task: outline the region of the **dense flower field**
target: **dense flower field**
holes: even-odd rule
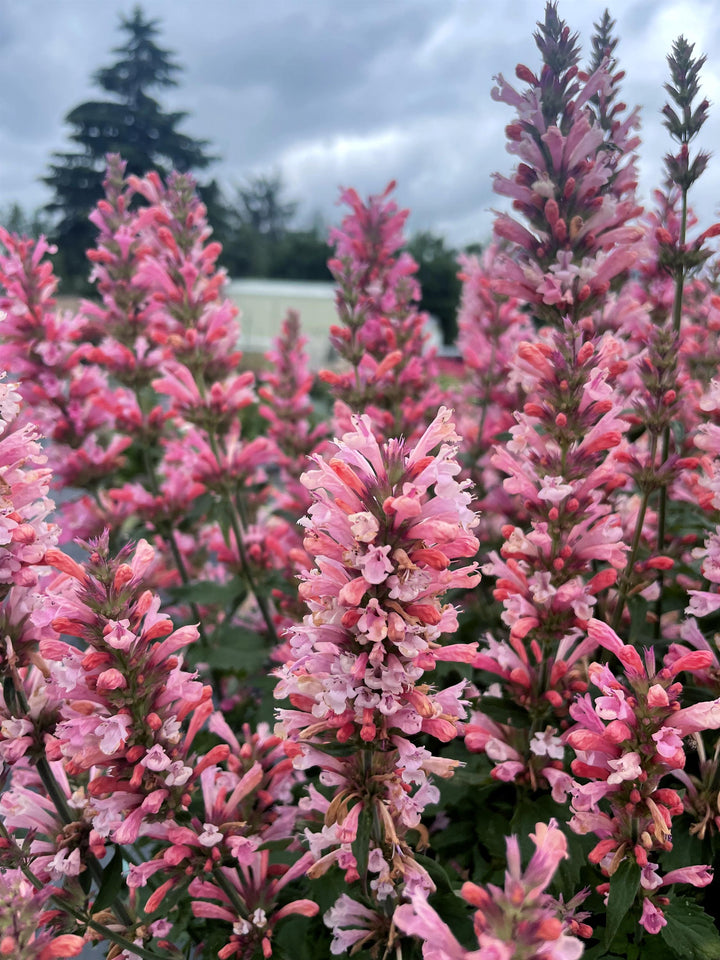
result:
[[[513,202],[482,257],[464,257],[458,376],[439,376],[403,235],[405,216],[387,191],[366,201],[345,190],[346,216],[331,235],[339,321],[330,334],[339,363],[315,377],[309,369],[298,315],[290,314],[262,372],[249,371],[236,349],[239,327],[201,202],[188,175],[127,177],[120,157],[109,157],[105,198],[92,214],[98,242],[88,253],[97,296],[72,313],[57,312],[49,243],[0,235],[0,538],[0,956],[28,960],[73,957],[93,942],[107,959],[313,958],[344,954],[380,960],[545,960],[720,957],[713,870],[720,834],[720,525],[720,286],[712,225],[701,233],[687,197],[709,158],[693,144],[709,110],[699,91],[703,59],[680,37],[669,58],[667,179],[646,211],[635,200],[638,113],[622,104],[612,20],[605,15],[582,67],[578,41],[550,3],[535,35],[541,66],[516,68],[517,87],[499,76],[492,96],[510,107],[506,138],[517,165],[494,186]]]

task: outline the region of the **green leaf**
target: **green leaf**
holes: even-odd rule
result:
[[[526,728],[530,726],[530,719],[526,710],[521,706],[508,699],[497,697],[483,696],[480,701],[480,707],[483,713],[492,719],[498,722]]]
[[[628,608],[630,613],[631,621],[629,633],[632,642],[638,643],[641,638],[649,639],[648,622],[647,614],[649,605],[646,599],[639,595],[631,598],[628,602]]]
[[[672,900],[664,912],[668,924],[662,928],[660,933],[664,941],[677,957],[689,960],[718,960],[720,956],[720,935],[711,917],[694,901],[683,898]]]
[[[108,865],[104,868],[102,882],[94,903],[93,912],[96,913],[110,906],[115,900],[123,885],[123,856],[120,848],[116,846],[114,856]]]
[[[357,866],[358,874],[362,880],[367,874],[369,855],[369,848],[372,823],[372,811],[364,804],[359,816],[358,829],[356,838],[352,845],[352,850],[357,862]]]
[[[622,921],[635,901],[640,882],[641,870],[636,862],[627,859],[622,861],[617,870],[610,879],[610,889],[607,906],[607,925],[605,933],[605,943],[608,947],[615,936]]]
[[[224,606],[231,603],[235,604],[236,600],[244,594],[245,588],[236,578],[227,583],[220,583],[213,581],[200,581],[176,587],[169,591],[178,601],[186,603],[192,601],[204,606]]]
[[[710,863],[714,860],[709,836],[704,841],[689,831],[693,821],[688,817],[684,816],[673,821],[673,839],[672,850],[663,854],[661,865],[663,874],[690,864]],[[688,694],[683,694],[683,704],[689,706],[694,700],[694,693],[702,695],[700,690],[688,688]]]
[[[589,949],[585,950],[583,954],[582,953],[583,960],[623,960],[623,958],[616,955],[607,953],[606,948],[603,944],[597,944]]]
[[[438,892],[446,892],[455,893],[449,877],[442,865],[435,860],[427,856],[417,853],[413,856],[417,863],[425,869],[435,884]]]
[[[3,679],[3,692],[5,703],[12,716],[16,715],[18,712],[17,696],[12,676],[5,676]]]
[[[264,673],[268,658],[268,653],[263,636],[255,631],[242,626],[223,623],[212,633],[210,640],[211,646],[209,650],[198,643],[191,646],[188,651],[188,659],[191,664],[206,663],[212,669],[231,672],[242,672],[245,676],[255,673]]]
[[[198,647],[194,651],[195,656],[193,659],[195,663],[205,663],[212,669],[231,672],[241,672],[246,675],[258,672],[264,667],[268,658],[268,653],[264,648],[223,647],[204,650]]]
[[[308,919],[300,916],[291,916],[280,924],[277,932],[273,937],[273,955],[278,954],[278,960],[310,960],[322,954],[314,953],[318,948],[317,930],[310,938]],[[329,942],[324,945],[329,955]]]

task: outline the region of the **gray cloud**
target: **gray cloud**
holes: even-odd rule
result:
[[[280,169],[307,220],[317,212],[329,222],[341,215],[334,205],[340,184],[378,193],[390,179],[398,179],[398,201],[413,208],[411,227],[439,229],[458,243],[487,237],[492,221],[491,207],[502,205],[491,193],[490,174],[495,170],[509,172],[514,162],[504,149],[504,129],[513,111],[488,97],[495,73],[511,78],[518,60],[534,67],[539,60],[531,36],[544,5],[540,0],[512,0],[500,6],[457,0],[145,0],[144,11],[162,22],[161,44],[173,50],[184,68],[179,87],[162,98],[168,108],[188,110],[185,132],[208,139],[221,159],[212,171],[226,186],[240,183],[249,173]],[[52,151],[69,147],[61,117],[80,101],[95,95],[89,78],[96,69],[112,61],[111,48],[118,43],[117,18],[132,5],[114,0],[24,0],[23,4],[0,0],[0,131],[4,148],[0,160],[0,204],[17,200],[29,208],[50,198],[40,182]],[[628,104],[644,104],[641,191],[647,199],[662,173],[662,156],[671,146],[660,121],[666,53],[680,31],[710,56],[703,75],[705,93],[720,106],[720,11],[712,0],[626,0],[615,14],[621,39],[618,54],[628,76],[623,90]],[[606,0],[561,0],[560,11],[588,48],[593,21],[602,15]],[[720,194],[720,166],[713,164],[697,188],[693,201],[705,225],[712,221]],[[720,131],[717,109],[703,132],[703,144],[711,147]]]

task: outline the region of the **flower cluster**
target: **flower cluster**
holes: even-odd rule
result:
[[[4,374],[0,374],[0,598],[4,597],[12,586],[31,587],[37,583],[37,569],[47,548],[55,543],[58,529],[46,519],[55,506],[48,497],[51,472],[45,466],[47,458],[43,452],[37,430],[30,423],[18,428],[17,421],[21,406],[21,399],[16,387],[4,381]]]
[[[507,696],[527,710],[530,718],[525,745],[516,735],[507,740],[481,713],[474,715],[466,729],[470,750],[484,749],[495,763],[493,775],[505,781],[523,777],[535,781],[539,773],[553,784],[561,775],[554,762],[563,758],[557,730],[576,694],[584,689],[582,661],[593,649],[580,633],[600,598],[614,582],[626,562],[621,523],[607,495],[625,480],[611,456],[627,428],[613,390],[614,377],[623,366],[616,341],[608,337],[595,344],[569,332],[555,332],[549,342],[521,342],[514,370],[529,394],[522,413],[516,413],[510,441],[496,450],[491,462],[509,477],[504,481],[505,490],[519,499],[529,522],[526,526],[505,525],[500,555],[492,551],[485,572],[496,576],[494,595],[503,605],[502,621],[511,629],[508,642],[491,637],[475,659],[475,666],[498,677]]]
[[[344,326],[331,327],[331,343],[351,368],[348,372],[321,371],[321,377],[330,384],[337,398],[335,420],[342,430],[350,427],[350,413],[366,411],[381,439],[396,436],[417,437],[442,401],[442,394],[437,386],[434,352],[424,349],[429,335],[424,330],[428,318],[417,310],[421,290],[414,276],[418,266],[407,252],[396,253],[404,245],[403,228],[409,211],[400,209],[388,196],[396,188],[393,181],[382,195],[371,196],[366,205],[352,188],[341,193],[341,201],[352,207],[341,226],[331,231],[330,242],[335,248],[335,256],[328,263],[338,285],[336,298],[339,318]]]
[[[290,696],[296,711],[281,711],[283,730],[292,739],[329,734],[342,743],[358,735],[362,741],[386,740],[394,729],[407,736],[421,731],[449,740],[456,734],[453,715],[446,717],[441,694],[417,690],[417,680],[440,659],[469,659],[473,647],[441,647],[439,637],[457,628],[456,610],[439,599],[450,588],[469,589],[479,581],[474,565],[451,569],[451,560],[475,555],[478,545],[470,530],[476,523],[466,485],[453,479],[460,469],[454,457],[457,440],[448,411],[444,407],[417,443],[407,449],[401,440],[378,445],[368,416],[354,418],[354,431],[336,442],[336,454],[326,462],[319,459],[302,480],[316,497],[306,522],[305,548],[316,558],[316,567],[306,575],[299,591],[312,611],[290,636],[294,659],[284,668],[276,696]]]
[[[521,301],[495,294],[492,283],[501,246],[493,243],[480,258],[467,255],[460,256],[462,288],[458,317],[458,344],[464,363],[463,380],[459,388],[456,404],[459,430],[463,436],[462,459],[474,482],[478,498],[477,505],[481,512],[481,524],[490,536],[497,536],[504,520],[514,515],[511,498],[505,493],[490,459],[495,443],[514,423],[513,413],[521,406],[522,388],[512,374],[513,361],[520,343],[532,337],[533,329],[529,315],[520,309]]]
[[[218,954],[222,957],[247,956],[260,944],[265,956],[271,956],[271,937],[276,923],[289,914],[312,916],[318,912],[317,904],[302,899],[280,905],[277,897],[289,882],[305,873],[311,861],[310,855],[299,856],[293,866],[270,864],[269,852],[261,846],[274,841],[292,842],[298,810],[292,802],[291,788],[297,776],[279,738],[272,735],[264,724],[253,734],[246,724],[239,741],[219,712],[212,715],[207,726],[230,748],[222,767],[216,762],[203,766],[199,780],[203,801],[202,816],[149,824],[144,832],[162,844],[154,858],[130,867],[128,886],[138,892],[160,873],[164,881],[149,893],[144,909],[149,915],[164,907],[168,894],[180,884],[187,884],[194,917],[227,921],[230,925],[227,941]],[[215,760],[223,759],[216,749]]]
[[[469,505],[468,482],[454,479],[460,469],[455,457],[458,439],[448,412],[444,407],[414,446],[392,439],[379,446],[367,416],[354,418],[354,431],[335,441],[336,453],[326,462],[316,458],[316,467],[302,478],[316,498],[306,521],[305,547],[316,559],[316,567],[305,575],[300,590],[310,610],[303,623],[290,630],[291,659],[281,671],[275,697],[289,697],[294,710],[279,709],[279,731],[292,743],[297,765],[322,767],[321,781],[335,790],[330,801],[313,788],[303,802],[304,808],[322,818],[322,829],[307,836],[316,855],[329,845],[331,849],[311,869],[314,877],[338,862],[349,881],[360,878],[374,890],[379,901],[395,898],[400,885],[408,896],[414,890],[430,891],[433,886],[425,870],[416,863],[404,835],[419,827],[423,807],[439,798],[429,775],[450,776],[458,762],[437,757],[408,739],[422,732],[446,742],[456,737],[458,720],[463,717],[462,684],[436,691],[421,680],[441,660],[469,662],[476,652],[476,644],[441,646],[440,636],[457,628],[456,608],[440,599],[450,588],[469,589],[480,580],[473,564],[452,569],[452,560],[475,555],[478,544],[471,532],[478,520]]]
[[[55,251],[42,236],[38,241],[16,237],[0,227],[0,282],[5,292],[0,298],[0,310],[4,311],[0,344],[0,367],[21,378],[16,388],[32,413],[32,420],[53,442],[48,449],[55,483],[72,487],[92,484],[116,471],[123,464],[123,454],[131,440],[115,434],[115,409],[124,403],[125,391],[111,388],[106,375],[98,367],[80,362],[79,342],[86,334],[86,322],[81,314],[55,312],[53,294],[57,283],[46,255]]]
[[[682,37],[672,48],[664,121],[675,141],[655,210],[637,220],[635,158],[637,114],[625,111],[610,14],[597,25],[585,71],[576,38],[549,1],[535,37],[543,63],[537,73],[520,64],[516,90],[500,76],[492,96],[517,110],[506,132],[518,166],[494,185],[512,203],[483,256],[461,258],[460,362],[439,370],[427,334],[414,261],[404,249],[405,217],[388,190],[365,200],[349,189],[340,198],[350,208],[331,236],[339,322],[329,333],[338,363],[320,376],[336,403],[325,423],[296,314],[289,312],[258,379],[238,352],[239,327],[203,205],[188,174],[129,176],[120,157],[109,157],[104,198],[90,217],[99,234],[89,257],[98,296],[73,313],[56,312],[49,243],[0,232],[0,370],[0,422],[0,959],[59,960],[105,940],[110,960],[350,954],[423,956],[428,960],[574,960],[592,936],[591,954],[644,955],[656,934],[662,955],[720,956],[711,881],[720,824],[720,655],[715,634],[720,613],[720,271],[707,243],[720,226],[701,231],[687,196],[708,160],[693,144],[708,114],[697,80],[704,61]],[[52,483],[59,489],[61,532],[50,521]],[[673,888],[690,884],[692,901]]]
[[[194,736],[211,711],[210,690],[183,668],[178,652],[198,638],[195,626],[177,628],[159,611],[160,601],[146,589],[142,578],[153,560],[154,550],[142,540],[133,553],[127,548],[116,558],[109,557],[107,537],[92,545],[88,566],[84,568],[56,549],[47,550],[45,560],[64,574],[49,593],[46,614],[55,631],[81,639],[85,646],[81,649],[60,639],[47,639],[40,642],[40,652],[50,664],[50,690],[63,704],[48,752],[53,759],[63,759],[66,771],[73,775],[94,770],[87,789],[93,800],[93,827],[100,835],[121,843],[134,843],[147,819],[188,805],[187,784],[203,771],[188,756]],[[181,723],[190,720],[184,732]],[[227,747],[216,752],[227,755]]]
[[[19,870],[0,872],[0,957],[10,957],[14,960],[63,960],[79,955],[84,945],[83,937],[73,934],[55,933],[48,924],[54,911],[46,909],[53,889],[36,890]]]
[[[518,65],[516,75],[529,86],[520,94],[500,75],[492,97],[517,109],[517,119],[506,128],[510,151],[521,160],[513,177],[495,175],[495,191],[512,199],[514,208],[526,218],[529,229],[507,214],[497,216],[494,235],[511,241],[514,255],[504,257],[498,265],[496,291],[528,301],[542,318],[552,319],[559,311],[578,320],[588,315],[613,286],[617,286],[638,258],[637,244],[644,232],[631,222],[641,211],[634,201],[636,174],[632,151],[639,142],[632,132],[638,124],[637,112],[622,120],[615,105],[609,118],[600,105],[614,93],[618,78],[608,60],[603,60],[589,76],[579,71],[577,38],[558,16],[555,5],[548,3],[535,38],[544,63],[538,77],[526,65]]]
[[[610,878],[625,858],[635,862],[639,868],[642,903],[641,923],[649,933],[657,933],[666,922],[661,908],[669,902],[659,890],[676,882],[704,886],[711,882],[712,872],[705,866],[687,866],[661,875],[657,856],[672,849],[672,819],[683,812],[683,802],[677,790],[662,783],[666,776],[685,767],[683,738],[700,730],[720,728],[720,701],[714,700],[681,707],[682,685],[675,679],[680,672],[706,669],[712,660],[708,651],[691,651],[657,670],[653,651],[647,651],[643,660],[635,648],[624,643],[605,623],[592,619],[587,629],[592,640],[615,655],[622,664],[625,676],[620,680],[606,664],[591,663],[589,678],[600,694],[580,697],[569,710],[576,723],[563,737],[576,754],[571,766],[574,774],[588,782],[572,784],[571,828],[581,834],[593,833],[600,838],[588,857]]]
[[[283,486],[290,506],[302,516],[309,505],[308,493],[298,479],[306,464],[307,457],[317,451],[319,443],[326,437],[324,424],[313,425],[313,407],[310,394],[314,379],[308,367],[308,356],[304,349],[308,339],[301,335],[299,313],[289,310],[273,349],[264,356],[270,367],[262,375],[262,385],[257,392],[264,402],[259,411],[269,423],[268,435],[275,441],[279,452],[278,466],[282,471]]]
[[[582,941],[575,935],[589,936],[590,928],[574,919],[561,919],[559,906],[546,891],[561,861],[568,858],[566,837],[552,820],[549,824],[537,823],[535,834],[530,835],[536,849],[526,869],[522,870],[519,842],[516,836],[507,837],[507,867],[504,890],[492,884],[485,888],[470,882],[464,883],[460,891],[462,898],[475,909],[473,923],[478,945],[478,950],[465,950],[432,907],[420,896],[413,897],[411,903],[399,906],[394,913],[394,922],[401,931],[423,939],[423,956],[428,960],[478,960],[482,957],[492,957],[498,960],[531,960],[541,957],[551,960],[576,960],[584,951]]]

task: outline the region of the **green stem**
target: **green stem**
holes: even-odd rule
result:
[[[617,632],[620,626],[624,607],[630,588],[632,571],[637,560],[645,517],[650,495],[647,490],[643,495],[639,510],[630,553],[623,577],[611,626]]]
[[[239,896],[237,891],[225,876],[220,867],[215,867],[212,871],[213,877],[226,895],[227,895],[232,905],[237,911],[239,916],[247,920],[249,916],[247,907]]]
[[[229,520],[236,543],[243,574],[250,590],[254,596],[262,615],[272,641],[276,645],[280,643],[267,599],[259,589],[251,568],[246,552],[242,524],[238,509],[234,499],[229,492],[223,491],[222,495],[227,507]],[[217,437],[214,430],[208,428],[208,438],[213,455],[218,463],[220,463],[220,454]]]
[[[685,276],[685,269],[684,262],[680,261],[677,268],[675,290],[673,306],[673,330],[676,336],[679,336],[682,320],[682,312]],[[667,488],[664,484],[660,491],[658,510],[657,541],[658,555],[664,552],[667,506]],[[655,618],[654,635],[656,640],[660,636],[663,607],[664,572],[659,570],[658,581],[658,594],[655,606]],[[688,188],[682,188],[682,207],[679,240],[679,249],[683,254],[686,241],[688,206]],[[669,455],[671,427],[669,423],[664,429],[662,447],[662,464],[666,463]]]
[[[60,818],[66,825],[75,822],[76,818],[72,814],[68,805],[67,800],[59,786],[53,774],[46,756],[44,755],[36,758],[36,767],[41,780],[47,792],[55,807]]]
[[[678,267],[673,308],[673,328],[675,333],[679,334],[681,326],[685,271],[684,263],[681,262]],[[686,187],[682,192],[682,206],[679,241],[679,245],[683,253],[686,241],[688,206],[688,191]]]
[[[173,531],[169,526],[164,534],[167,538],[176,568],[184,586],[189,586],[191,581]],[[151,491],[155,497],[160,496],[160,490],[157,475],[151,458],[146,448],[144,448],[143,454]],[[193,617],[196,621],[200,640],[203,649],[210,650],[210,643],[204,629],[201,615],[195,600],[190,600],[189,604]]]
[[[239,515],[236,502],[227,491],[223,490],[222,495],[227,507],[230,523],[235,537],[243,574],[250,590],[254,595],[270,635],[275,645],[279,645],[279,639],[266,598],[258,589],[247,557],[242,530],[242,522]],[[207,432],[209,444],[219,467],[220,461],[220,455],[217,434],[213,428],[208,427]],[[206,387],[202,371],[193,375],[201,397],[205,399]]]
[[[132,942],[122,935],[114,931],[110,928],[90,918],[84,917],[82,912],[70,907],[61,899],[51,896],[51,900],[57,907],[70,914],[77,920],[98,933],[104,938],[116,944],[130,953],[141,957],[145,960],[169,960],[170,955],[166,953],[159,954],[145,947]]]
[[[124,949],[129,950],[148,960],[168,960],[168,954],[159,954],[133,943],[121,934],[85,915],[83,911],[67,902],[57,895],[51,895],[50,899],[60,911],[70,915],[84,926],[92,928],[106,939],[119,945]],[[26,862],[20,861],[20,870],[36,890],[42,891],[46,887],[34,874]],[[0,834],[15,847],[16,852],[23,856],[17,845],[2,823],[0,823]]]
[[[57,781],[50,767],[47,758],[44,753],[35,759],[35,763],[38,774],[62,822],[66,825],[76,822],[76,818],[71,811],[66,798]],[[30,717],[30,711],[22,682],[16,668],[12,665],[11,674],[18,704],[26,716]],[[85,860],[86,865],[93,879],[100,889],[104,875],[102,867],[94,855],[88,850]],[[112,907],[119,921],[128,927],[133,922],[123,903],[116,900]]]

